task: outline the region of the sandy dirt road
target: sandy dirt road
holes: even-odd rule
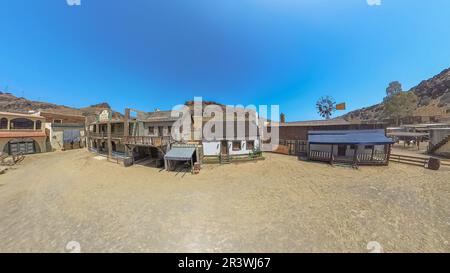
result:
[[[206,165],[199,175],[170,173],[143,166],[125,168],[110,162],[95,159],[93,155],[83,150],[29,156],[17,167],[0,176],[0,252],[68,252],[66,246],[69,241],[78,241],[82,252],[368,252],[367,243],[377,241],[385,252],[450,252],[450,170],[434,171],[392,163],[389,167],[363,167],[358,170],[300,161],[293,157],[271,154],[266,154],[266,160],[257,162],[225,165]]]

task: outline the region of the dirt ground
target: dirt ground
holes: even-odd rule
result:
[[[143,166],[124,167],[104,160],[99,160],[85,150],[29,155],[20,165],[0,176],[0,252],[68,252],[71,240],[79,243],[82,252],[370,252],[367,248],[369,241],[381,246],[384,252],[450,252],[450,169],[445,169],[435,172],[421,168],[393,163],[388,167],[363,167],[358,170],[342,167],[332,167],[326,164],[299,161],[294,157],[271,154],[265,154],[267,160],[247,163],[205,166],[199,175],[171,173]]]

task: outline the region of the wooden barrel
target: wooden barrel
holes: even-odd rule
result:
[[[126,157],[123,161],[123,165],[126,167],[129,167],[133,165],[133,158],[129,157],[127,159]]]
[[[428,162],[428,169],[433,170],[439,170],[440,168],[441,163],[440,159],[433,157],[431,157]]]

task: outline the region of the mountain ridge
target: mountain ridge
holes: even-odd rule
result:
[[[32,111],[43,111],[69,115],[81,115],[86,117],[95,115],[103,110],[112,110],[110,105],[108,103],[104,102],[81,108],[76,108],[58,104],[38,101],[30,100],[23,97],[17,97],[11,93],[5,92],[0,92],[0,111],[6,112],[21,113],[29,113]],[[120,113],[112,111],[120,115]]]
[[[421,116],[426,117],[447,115],[450,108],[450,68],[447,68],[438,74],[426,80],[421,81],[419,84],[407,91],[410,92],[414,92],[418,98],[418,103],[417,108],[414,113],[414,116]],[[383,112],[384,106],[382,102],[381,103],[366,107],[361,108],[350,112],[337,118],[343,118],[350,121],[358,120],[367,121],[381,121],[384,119]]]

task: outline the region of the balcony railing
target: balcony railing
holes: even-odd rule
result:
[[[89,133],[90,137],[99,138],[107,138],[108,136],[109,135],[105,132],[99,132],[101,133],[95,132],[91,132]],[[111,137],[114,138],[123,138],[124,136],[124,134],[122,133],[111,133]]]
[[[160,137],[142,136],[128,136],[123,138],[123,142],[124,144],[133,145],[156,146],[155,147],[167,146],[166,145],[170,144],[171,139],[172,138],[168,136],[164,137]]]

